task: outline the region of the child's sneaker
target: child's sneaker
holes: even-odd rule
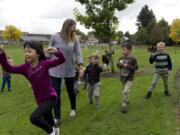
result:
[[[121,110],[123,113],[127,113],[128,112],[128,108],[127,103],[123,102],[121,106]]]
[[[164,95],[167,96],[171,96],[169,92],[170,91],[164,91]]]
[[[69,113],[70,117],[72,117],[76,116],[76,114],[75,110],[71,110],[70,115]]]
[[[60,129],[59,128],[55,128],[55,135],[60,135]]]
[[[52,133],[48,134],[51,135],[56,135],[55,128],[53,126],[53,130]]]
[[[99,111],[100,109],[100,105],[98,103],[96,106],[96,111]]]
[[[93,99],[90,99],[89,104],[93,104]]]
[[[147,99],[151,98],[152,92],[148,92],[145,98],[146,99]]]

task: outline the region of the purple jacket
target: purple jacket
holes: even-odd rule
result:
[[[44,60],[40,61],[37,67],[33,68],[27,63],[17,66],[13,66],[8,63],[7,60],[6,55],[5,53],[1,53],[0,56],[0,62],[5,70],[10,73],[22,74],[23,75],[28,79],[32,86],[33,91],[36,101],[38,105],[43,102],[47,100],[57,98],[57,95],[53,87],[52,86],[49,75],[49,68],[54,67],[65,62],[65,58],[62,52],[59,52],[54,55],[58,58],[57,59],[51,60]]]

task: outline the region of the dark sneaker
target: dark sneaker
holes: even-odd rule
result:
[[[89,102],[89,104],[93,104],[93,99],[90,99]]]
[[[148,92],[145,98],[146,99],[150,99],[152,94],[152,92]]]
[[[164,91],[164,95],[167,96],[171,96],[169,92],[170,91]]]

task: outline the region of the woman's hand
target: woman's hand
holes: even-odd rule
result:
[[[82,78],[84,73],[84,70],[82,65],[80,65],[79,68],[79,77]]]
[[[58,49],[54,47],[49,47],[44,50],[46,53],[57,53],[58,51]]]

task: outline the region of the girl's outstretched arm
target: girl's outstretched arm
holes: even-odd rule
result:
[[[1,47],[0,50],[0,64],[2,65],[3,69],[10,73],[13,73],[25,75],[26,73],[26,64],[24,64],[17,66],[13,66],[9,63],[8,63],[6,55],[3,49]]]
[[[65,62],[65,57],[62,51],[60,51],[56,48],[52,47],[48,47],[46,50],[47,53],[51,53],[55,55],[57,58],[53,60],[47,60],[45,61],[45,65],[49,68],[54,67]]]

